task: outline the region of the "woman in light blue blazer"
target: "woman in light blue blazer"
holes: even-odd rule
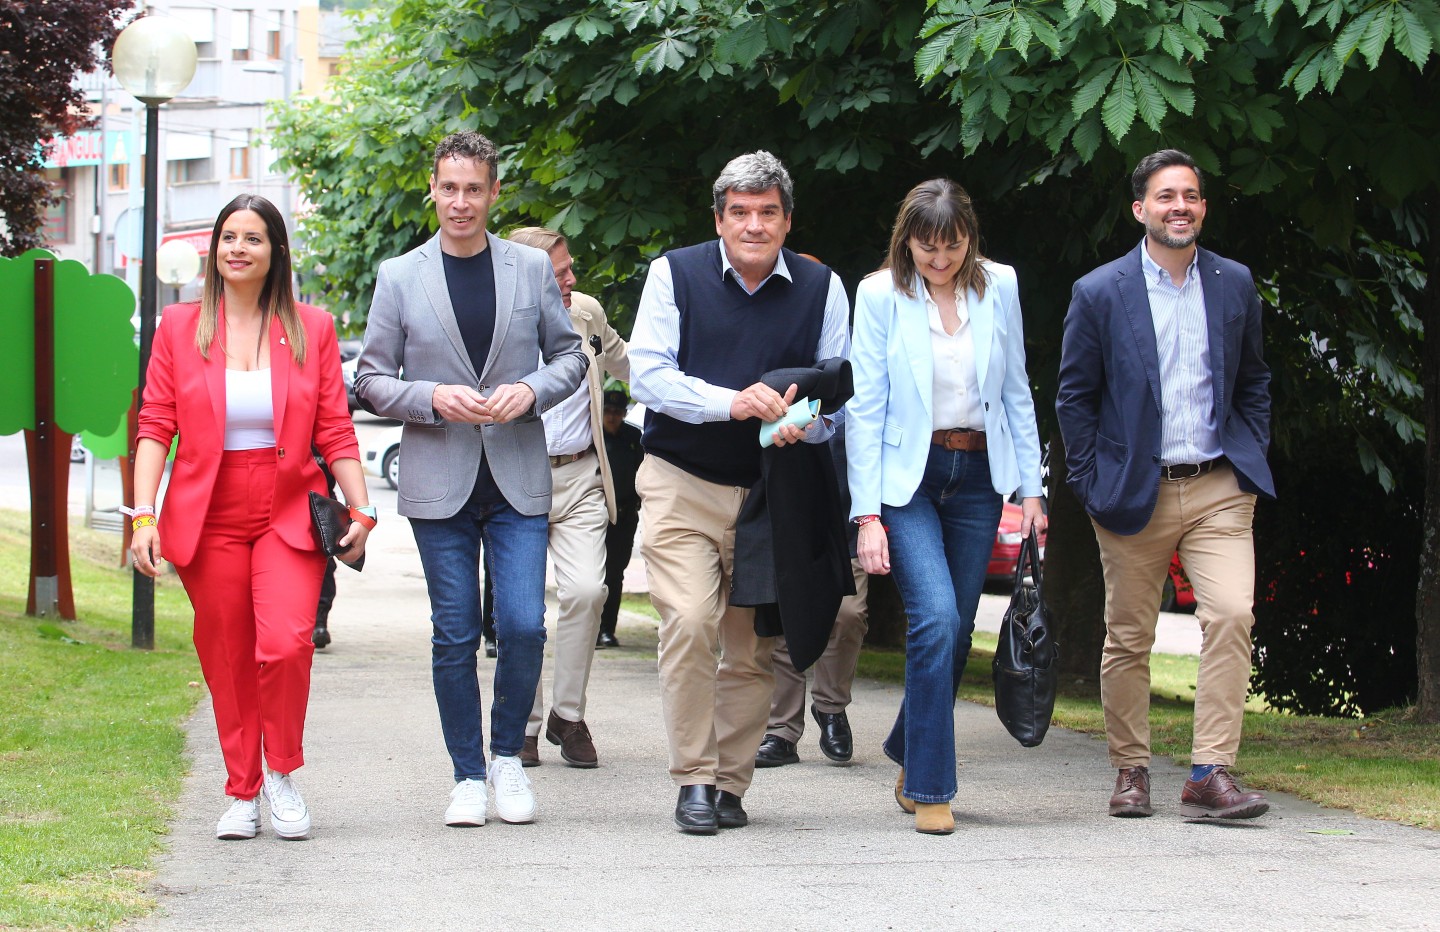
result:
[[[1019,489],[1023,512],[1022,534],[1044,529],[1038,431],[1025,364],[1022,319],[1014,270],[978,254],[979,224],[967,192],[949,179],[934,179],[914,187],[904,199],[895,223],[885,267],[862,282],[857,292],[852,357],[856,392],[847,409],[846,438],[853,520],[859,525],[859,559],[868,574],[894,573],[908,616],[905,696],[884,750],[902,768],[894,790],[901,808],[916,815],[916,831],[946,835],[955,829],[949,803],[956,793],[953,703],[970,648],[976,610],[1004,499]]]

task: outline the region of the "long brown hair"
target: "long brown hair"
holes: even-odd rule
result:
[[[982,299],[986,289],[986,276],[980,265],[984,258],[979,251],[979,225],[970,196],[961,186],[947,178],[936,178],[918,184],[908,192],[900,207],[893,229],[886,262],[881,269],[890,268],[896,289],[908,297],[914,298],[913,287],[917,268],[907,242],[912,236],[924,242],[953,242],[962,237],[968,241],[968,248],[957,275],[957,282],[961,287],[973,290]]]
[[[218,331],[218,311],[224,292],[224,283],[218,271],[217,253],[223,225],[230,216],[241,210],[252,210],[264,221],[271,248],[270,263],[260,297],[261,316],[260,341],[268,339],[270,316],[279,318],[296,365],[304,365],[306,352],[305,331],[300,320],[292,287],[292,266],[284,219],[273,203],[259,195],[243,194],[236,197],[221,210],[214,225],[207,259],[196,336],[196,345],[202,356],[208,359],[208,351]]]

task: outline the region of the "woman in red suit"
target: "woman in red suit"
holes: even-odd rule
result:
[[[310,635],[325,563],[312,533],[307,492],[325,492],[324,478],[311,453],[312,444],[329,463],[356,520],[341,542],[350,545],[343,559],[358,560],[374,522],[345,396],[333,319],[327,312],[294,301],[287,234],[279,211],[264,197],[242,194],[221,210],[212,235],[201,302],[168,306],[157,331],[140,415],[135,467],[133,559],[140,571],[155,577],[163,556],[175,564],[195,612],[193,640],[212,699],[227,775],[225,793],[234,800],[217,825],[217,838],[254,838],[259,824],[258,798],[263,789],[275,833],[282,838],[307,838],[311,817],[291,774],[303,764],[302,740],[313,651]],[[180,438],[162,516],[156,517],[155,504],[167,454],[177,432]]]

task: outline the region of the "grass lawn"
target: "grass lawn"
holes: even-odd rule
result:
[[[156,650],[143,652],[130,649],[131,573],[117,568],[120,537],[71,526],[73,589],[79,622],[43,621],[24,615],[29,567],[29,515],[0,509],[0,745],[0,928],[106,927],[148,911],[154,904],[145,891],[152,856],[156,853],[184,773],[182,724],[203,694],[198,666],[190,641],[190,606],[175,576],[162,577],[156,592]]]
[[[1236,769],[1255,788],[1288,792],[1324,805],[1349,809],[1360,814],[1440,830],[1440,726],[1405,723],[1402,711],[1372,716],[1362,721],[1291,715],[1270,710],[1253,696],[1247,704],[1241,750]],[[1194,687],[1198,662],[1196,656],[1152,655],[1152,748],[1155,753],[1188,764],[1192,737]],[[1061,682],[1053,721],[1055,725],[1090,734],[1104,734],[1097,683]],[[995,636],[977,633],[959,698],[993,706],[993,682],[991,673]],[[902,683],[905,657],[898,651],[867,649],[861,654],[858,675]],[[1109,791],[1108,786],[1096,789],[1099,800]]]

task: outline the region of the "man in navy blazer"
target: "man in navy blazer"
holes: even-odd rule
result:
[[[1066,451],[1068,483],[1092,519],[1105,577],[1107,634],[1100,671],[1110,761],[1119,771],[1109,814],[1123,817],[1150,816],[1149,665],[1163,583],[1172,554],[1177,548],[1195,589],[1203,641],[1196,693],[1192,772],[1181,793],[1181,815],[1190,818],[1254,819],[1269,809],[1263,794],[1243,790],[1229,771],[1236,759],[1251,665],[1254,586],[1253,512],[1257,494],[1275,497],[1266,456],[1269,439],[1269,372],[1262,358],[1261,306],[1248,268],[1196,246],[1206,212],[1202,176],[1190,155],[1167,149],[1143,158],[1132,175],[1133,214],[1146,230],[1139,247],[1076,281],[1065,320],[1056,409]]]

